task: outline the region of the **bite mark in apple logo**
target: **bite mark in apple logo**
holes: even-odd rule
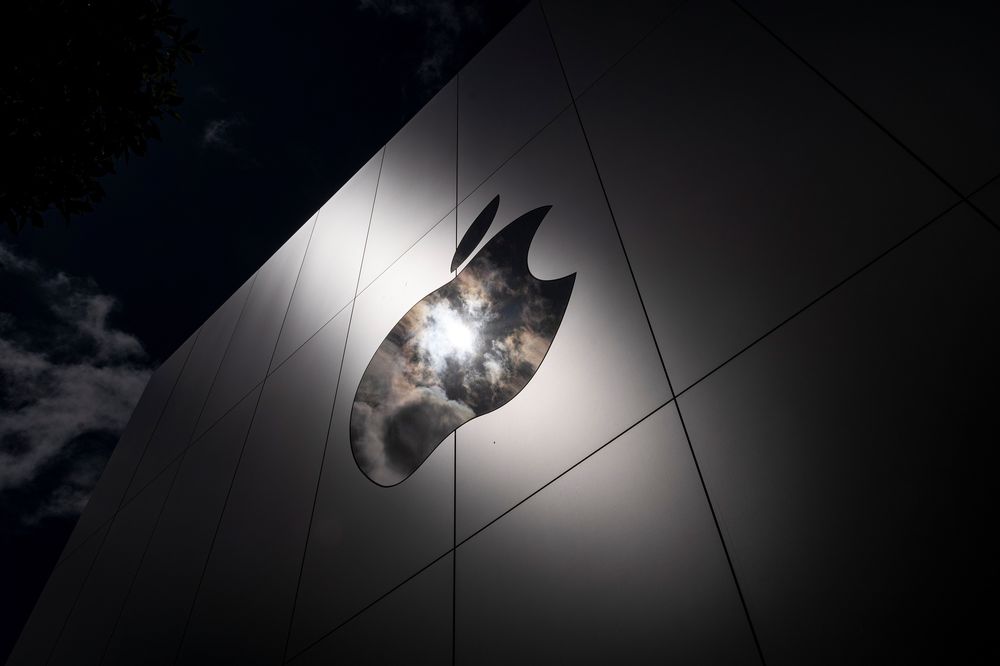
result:
[[[529,272],[527,257],[533,237],[551,207],[545,206],[527,212],[499,231],[453,279],[418,302],[402,317],[379,346],[360,380],[350,416],[350,439],[353,456],[361,471],[373,482],[382,486],[395,486],[414,472],[446,437],[467,421],[500,408],[520,392],[537,371],[560,325],[574,287],[576,273],[552,280],[539,280]],[[453,272],[479,243],[491,225],[499,207],[499,195],[490,202],[472,224],[456,250],[451,267]]]

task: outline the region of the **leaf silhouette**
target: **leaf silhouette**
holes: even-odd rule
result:
[[[499,194],[493,199],[476,218],[464,235],[456,250],[452,260],[450,269],[453,273],[461,263],[469,256],[485,235],[491,225],[499,207]]]

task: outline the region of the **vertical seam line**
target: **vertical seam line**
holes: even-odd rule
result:
[[[657,340],[633,269],[602,177],[579,111],[576,99],[573,96],[562,60],[544,8],[540,3],[540,8],[569,96],[595,172],[623,253],[634,287],[645,317],[649,331],[657,353],[688,444],[688,448],[693,460],[708,505],[713,518],[723,551],[759,658],[762,664],[766,664],[761,645],[749,611],[747,603],[734,568],[729,550],[719,525],[715,508],[710,496],[690,438],[683,420],[670,378]]]
[[[341,360],[335,385],[319,467],[313,501],[304,541],[293,601],[288,623],[282,655],[283,664],[288,661],[288,652],[294,620],[311,533],[320,490],[325,459],[328,448],[339,388],[342,377],[343,370],[357,296],[364,264],[364,259],[367,248],[381,176],[386,150],[383,146],[381,153],[380,163],[374,191],[366,235],[362,250],[362,258],[356,281],[354,296],[351,303]]]

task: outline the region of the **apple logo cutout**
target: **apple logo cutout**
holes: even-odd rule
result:
[[[379,346],[360,380],[350,416],[350,439],[353,456],[360,470],[373,482],[381,486],[394,486],[409,477],[451,432],[472,419],[498,409],[512,399],[531,380],[547,352],[560,325],[574,287],[576,273],[552,280],[539,280],[528,269],[528,252],[535,233],[551,207],[546,205],[523,214],[496,234],[453,279],[418,302],[399,320]],[[464,236],[453,257],[450,270],[454,271],[480,242],[491,225],[499,207],[499,194],[484,208]]]

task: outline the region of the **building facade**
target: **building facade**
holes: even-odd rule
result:
[[[994,492],[1000,279],[1000,133],[993,115],[976,108],[929,136],[926,126],[950,111],[947,99],[907,108],[907,96],[938,89],[897,73],[891,54],[874,61],[858,17],[851,49],[813,38],[813,17],[759,3],[531,3],[155,372],[8,664],[607,663],[901,663],[932,658],[959,664],[988,660],[995,610]],[[878,86],[889,76],[903,92]]]

